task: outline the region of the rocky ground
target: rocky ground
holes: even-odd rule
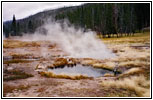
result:
[[[129,36],[118,38],[107,38],[102,40],[107,46],[110,49],[118,56],[110,59],[99,60],[99,59],[86,58],[82,59],[70,58],[71,62],[67,62],[67,54],[62,51],[62,48],[56,44],[48,41],[32,41],[34,42],[27,41],[15,40],[15,38],[10,38],[3,41],[3,96],[6,97],[139,97],[150,96],[150,33],[138,33],[133,36]],[[79,64],[85,65],[89,65],[95,67],[108,69],[113,71],[115,67],[120,74],[114,77],[114,74],[107,74],[102,77],[92,78],[87,78],[80,76],[75,77],[62,75],[49,74],[46,72],[46,68],[51,67],[55,67],[73,64]],[[45,72],[45,75],[40,73]]]

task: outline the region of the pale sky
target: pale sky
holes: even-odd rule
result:
[[[62,3],[54,2],[13,2],[15,3],[11,2],[4,2],[2,3],[3,9],[3,21],[12,20],[13,18],[13,14],[15,14],[16,19],[21,19],[37,13],[45,10],[58,8],[66,6],[71,6],[80,5],[84,3],[78,2],[60,2]]]

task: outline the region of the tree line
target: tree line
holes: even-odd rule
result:
[[[144,28],[150,26],[150,4],[148,3],[90,3],[88,4],[84,4],[80,6],[70,7],[65,7],[49,11],[42,12],[38,14],[29,17],[21,20],[17,20],[15,19],[15,15],[13,16],[13,20],[9,22],[3,24],[3,32],[5,33],[6,37],[10,35],[14,36],[23,35],[20,33],[34,33],[34,32],[39,26],[43,25],[45,21],[42,19],[47,19],[51,18],[57,21],[61,20],[68,19],[70,23],[75,25],[76,29],[78,27],[82,27],[85,31],[88,29],[95,31],[99,34],[101,34],[105,37],[111,37],[112,35],[121,36],[125,34],[129,35],[133,34],[137,31],[141,32],[140,31]]]
[[[100,4],[95,3],[97,4],[86,4],[79,7],[76,10],[62,13],[56,15],[55,19],[58,20],[68,18],[71,23],[75,24],[75,26],[80,26],[84,28],[85,29],[91,29],[96,32],[103,35],[105,38],[106,34],[109,38],[112,35],[116,34],[117,36],[119,35],[123,36],[122,35],[126,33],[128,35],[133,34],[137,31],[139,31],[140,32],[142,28],[151,26],[150,25],[150,4],[144,3],[106,3]]]

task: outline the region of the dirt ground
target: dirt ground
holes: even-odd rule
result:
[[[117,55],[117,57],[109,59],[102,60],[98,60],[94,59],[89,61],[89,60],[83,61],[81,62],[97,67],[105,65],[108,66],[105,68],[115,68],[117,63],[118,70],[123,73],[117,76],[109,75],[108,76],[89,79],[81,79],[73,80],[71,79],[57,78],[41,76],[38,71],[35,70],[37,65],[41,64],[47,66],[52,65],[55,60],[62,57],[67,57],[67,54],[63,52],[61,48],[58,45],[48,41],[35,41],[35,42],[15,40],[15,38],[10,38],[3,41],[3,96],[6,97],[133,97],[150,96],[150,92],[147,91],[150,90],[150,83],[144,83],[143,85],[136,84],[141,88],[138,90],[130,85],[128,87],[124,87],[117,83],[119,79],[120,80],[129,79],[130,77],[131,81],[133,76],[144,76],[146,82],[150,80],[150,33],[138,33],[133,36],[129,36],[117,38],[106,38],[101,40],[107,45],[107,47],[110,49]],[[113,81],[119,85],[115,85],[109,81]],[[103,84],[101,83],[110,83],[109,85]]]

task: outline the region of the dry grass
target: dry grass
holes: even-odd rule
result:
[[[33,55],[31,54],[24,54],[12,53],[13,54],[9,54],[11,55],[13,59],[25,59],[32,58]]]
[[[132,61],[130,62],[134,61],[139,62],[137,61],[142,62],[150,62],[150,55],[148,55],[147,53],[143,55],[145,57],[127,57],[129,56],[125,57],[119,57],[116,61],[120,62],[119,63],[125,62],[129,62]]]
[[[143,61],[137,60],[133,61],[131,61],[123,62],[119,63],[119,66],[123,66],[127,68],[138,67],[147,66],[151,65],[148,63]]]
[[[118,66],[121,69],[126,69],[127,71],[117,77],[117,80],[113,80],[103,81],[101,85],[109,88],[111,87],[127,89],[128,90],[133,91],[138,95],[136,96],[145,97],[149,97],[150,95],[150,82],[149,78],[150,74],[150,49],[137,49],[130,47],[133,46],[144,46],[150,44],[150,33],[148,32],[144,34],[142,33],[136,33],[135,36],[131,36],[116,38],[106,38],[102,39],[104,43],[106,43],[108,47],[114,51],[118,56],[117,58],[114,58],[114,61],[116,61],[119,63]],[[116,96],[116,95],[120,96],[120,93],[116,93],[118,94],[110,94],[110,96]]]
[[[150,80],[150,66],[146,67],[145,65],[144,67],[138,68],[132,68],[126,71],[122,74],[121,74],[116,78],[121,79],[122,79],[126,77],[138,76],[141,75],[145,76],[147,80]]]
[[[105,76],[103,77],[114,77],[114,74],[107,73],[103,75]]]
[[[68,79],[77,80],[84,79],[88,79],[91,78],[83,75],[74,75],[60,74],[56,74],[52,72],[39,72],[40,75],[43,76],[50,78],[61,78]]]
[[[5,70],[5,74],[7,74],[7,76],[4,76],[3,79],[5,81],[7,81],[19,79],[25,79],[26,78],[33,77],[33,75],[32,74],[28,74],[19,70],[10,70],[12,71]]]
[[[119,79],[131,76],[136,76],[140,75],[145,74],[145,70],[144,70],[141,68],[132,68],[128,70],[122,74],[117,77]]]
[[[147,79],[143,76],[134,76],[132,77],[126,78],[119,80],[112,80],[104,81],[102,82],[102,86],[109,87],[113,87],[127,89],[132,91],[136,91],[134,92],[138,95],[136,96],[143,97],[149,97],[150,95],[150,82],[149,80],[145,80]]]
[[[25,60],[17,59],[13,59],[11,60],[2,62],[4,63],[2,64],[6,64],[17,63],[29,63],[33,61]]]
[[[96,59],[86,58],[87,59],[83,58],[85,59],[81,59],[80,63],[85,66],[92,66],[96,68],[101,68],[109,70],[113,70],[115,66],[115,63],[111,61],[110,62],[110,58],[109,60],[105,59],[106,60],[100,60]]]
[[[4,98],[7,94],[7,93],[11,93],[15,90],[18,90],[16,91],[21,90],[28,89],[30,86],[29,85],[27,86],[24,85],[14,86],[3,83],[3,94]]]
[[[28,42],[16,40],[3,40],[3,47],[6,48],[14,48],[27,47],[40,47],[40,44],[36,42]]]
[[[54,63],[46,67],[50,68],[55,67],[59,67],[67,65],[70,66],[68,65],[72,66],[77,64],[77,60],[74,58],[59,58],[55,59]]]
[[[59,58],[55,59],[55,60],[53,64],[54,67],[63,66],[67,65],[68,63],[67,59],[63,58]]]
[[[114,44],[124,44],[122,43],[127,44],[129,43],[129,44],[133,43],[131,44],[136,43],[146,43],[150,41],[150,33],[148,32],[144,33],[137,33],[133,36],[125,36],[117,38],[102,38],[103,42],[106,43],[111,44],[109,43]]]
[[[106,91],[110,91],[104,96],[107,97],[137,97],[137,96],[134,91],[131,91],[126,89],[120,88],[115,88],[111,87],[107,89],[106,90]],[[103,86],[103,88],[104,88],[104,87]]]
[[[100,63],[96,63],[92,65],[93,67],[97,68],[101,68],[109,70],[113,70],[115,66],[114,66],[107,64]]]
[[[130,74],[142,72],[142,69],[138,68],[133,68],[129,69],[129,70],[124,73],[126,74]]]
[[[89,66],[95,64],[97,61],[93,59],[82,59],[81,62],[81,64],[85,66]]]

